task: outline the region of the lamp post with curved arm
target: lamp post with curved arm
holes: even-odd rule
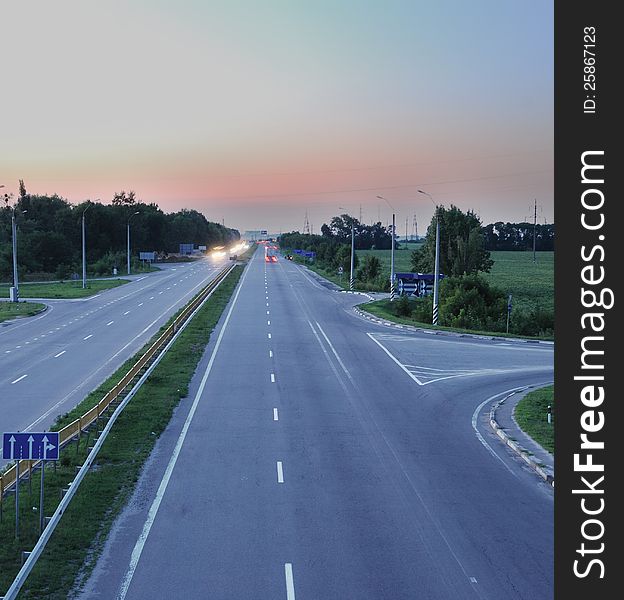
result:
[[[86,243],[85,220],[85,214],[91,205],[88,201],[87,207],[83,210],[82,215],[82,288],[85,289],[86,287]]]
[[[393,211],[392,216],[392,230],[391,253],[391,264],[390,287],[390,300],[394,302],[395,296],[395,214],[394,209],[390,203],[384,196],[378,195],[377,198],[385,201]]]
[[[350,266],[349,291],[354,291],[354,260],[355,256],[354,239],[354,222],[352,217],[351,220],[351,243]],[[342,207],[337,207],[342,210],[346,210]]]
[[[130,275],[131,273],[131,255],[130,234],[130,221],[133,216],[137,215],[141,211],[136,211],[128,218],[127,225],[127,274]]]
[[[432,324],[436,326],[438,322],[439,302],[439,264],[440,240],[439,217],[439,208],[435,203],[431,195],[423,190],[418,190],[418,192],[429,197],[436,209],[435,215],[436,217],[436,227],[435,250],[434,284],[433,301],[433,307]]]

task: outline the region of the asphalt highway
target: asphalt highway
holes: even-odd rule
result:
[[[508,600],[545,600],[553,597],[553,490],[521,462],[486,428],[485,416],[491,403],[522,387],[552,381],[553,346],[416,333],[371,323],[351,311],[364,298],[329,290],[298,266],[283,260],[267,265],[261,253],[256,253],[207,349],[190,389],[147,464],[132,500],[114,526],[97,565],[82,591],[82,598],[144,600],[179,598],[321,600],[339,599]]]
[[[76,405],[139,349],[161,326],[217,273],[226,261],[205,258],[201,261],[163,265],[160,271],[133,277],[131,282],[88,298],[77,300],[45,300],[49,308],[39,316],[0,323],[0,431],[44,430],[53,423],[57,415],[65,413]]]

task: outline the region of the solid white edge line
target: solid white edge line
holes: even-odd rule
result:
[[[477,421],[479,413],[486,404],[494,401],[497,397],[505,395],[511,396],[517,392],[528,389],[531,386],[524,386],[507,390],[494,395],[488,398],[478,405],[473,413],[471,421],[472,426],[480,443],[489,451],[492,456],[499,460],[512,475],[517,478],[517,475],[486,441],[478,430],[477,425]]]
[[[423,383],[416,378],[408,369],[406,369],[404,365],[382,345],[379,341],[375,339],[371,333],[365,334],[378,345],[397,365],[412,379],[419,385],[423,386]]]
[[[287,596],[287,600],[295,600],[294,579],[293,574],[292,563],[285,563],[285,575]]]
[[[282,462],[283,461],[277,461],[277,482],[280,483],[284,483],[283,467]]]
[[[129,566],[122,582],[120,590],[117,596],[117,600],[123,600],[127,593],[152,526],[154,522],[184,442],[206,384],[232,313],[249,270],[246,270],[239,285],[219,335],[190,410],[175,446],[174,450],[149,511],[145,524],[132,552]]]

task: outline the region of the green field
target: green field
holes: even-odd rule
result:
[[[532,252],[496,251],[490,253],[494,263],[490,273],[483,273],[484,277],[491,283],[505,292],[513,294],[513,308],[522,306],[530,308],[536,305],[549,310],[554,310],[554,252],[538,252],[534,264]],[[395,272],[411,272],[411,253],[415,246],[410,246],[410,250],[395,250]],[[380,259],[385,271],[390,275],[390,250],[371,250],[356,252],[361,261],[366,255],[374,255]]]
[[[86,289],[82,289],[82,281],[42,283],[21,283],[19,287],[20,298],[70,299],[87,297],[108,289],[114,288],[129,282],[129,280],[119,279],[108,279],[104,280],[88,280]],[[0,285],[0,297],[9,298],[9,286],[5,284]]]
[[[21,317],[32,316],[37,314],[45,309],[45,305],[40,303],[24,302],[15,303],[11,302],[0,302],[0,322],[17,317]]]
[[[496,251],[491,253],[491,257],[494,261],[494,265],[490,273],[483,274],[491,283],[505,292],[513,295],[513,307],[522,306],[529,308],[536,305],[543,309],[554,310],[554,252],[536,252],[536,263],[533,263],[533,252]]]
[[[410,244],[407,250],[402,248],[395,250],[395,272],[412,272],[411,261],[411,257],[412,251],[420,247],[422,244]],[[382,263],[382,267],[390,276],[391,254],[391,250],[358,250],[357,253],[359,260],[362,261],[367,256],[372,255],[377,257]]]

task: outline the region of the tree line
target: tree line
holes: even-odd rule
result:
[[[74,205],[58,195],[48,196],[28,194],[20,181],[20,194],[12,207],[8,195],[0,210],[0,281],[12,281],[12,249],[11,216],[14,209],[18,230],[18,253],[20,277],[28,279],[68,278],[72,273],[81,271],[81,220],[85,209],[87,263],[89,275],[110,274],[113,266],[121,267],[125,264],[128,221],[131,217],[131,242],[133,261],[138,261],[138,251],[154,251],[165,254],[178,252],[180,242],[208,246],[223,245],[240,238],[239,232],[208,220],[199,211],[186,209],[166,214],[156,204],[137,201],[133,192],[115,194],[112,205],[89,201]]]

